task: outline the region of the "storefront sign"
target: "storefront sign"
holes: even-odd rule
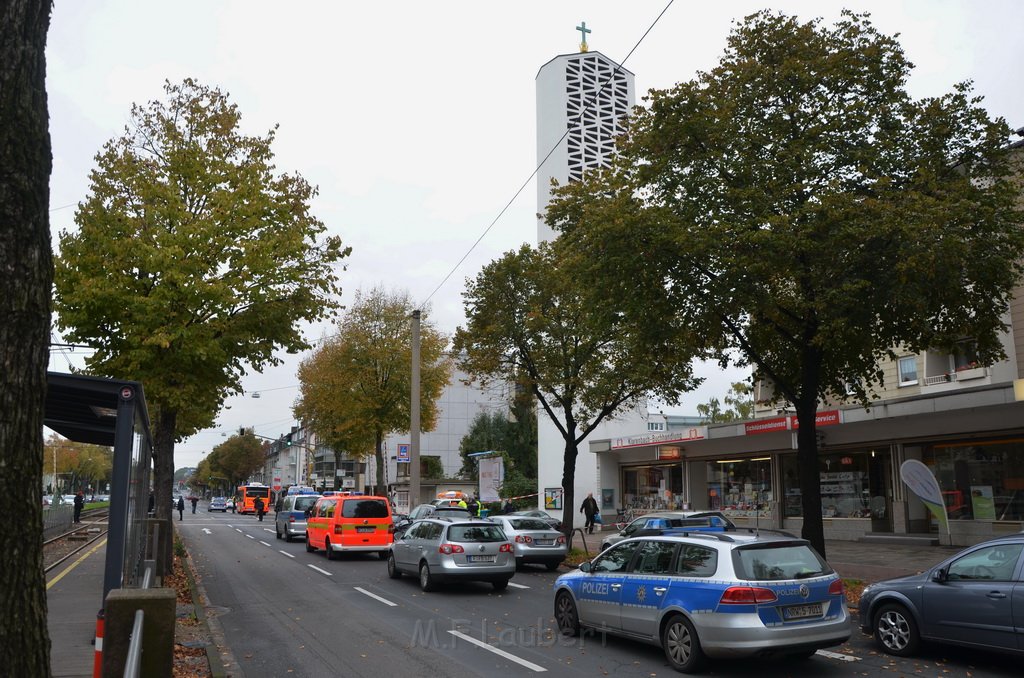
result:
[[[707,437],[707,426],[692,427],[682,431],[674,431],[662,433],[654,433],[635,437],[613,439],[611,443],[611,449],[621,449],[657,445],[668,443],[702,440]]]
[[[824,426],[837,425],[842,423],[841,410],[831,410],[827,411],[817,412],[815,416],[815,426],[820,427]],[[792,430],[797,430],[799,427],[798,417],[794,415],[789,417]]]
[[[744,428],[745,435],[750,435],[788,430],[789,428],[789,419],[786,417],[777,417],[779,418],[763,419],[745,423]]]
[[[657,460],[679,460],[682,456],[681,452],[682,452],[681,448],[676,446],[658,446]]]

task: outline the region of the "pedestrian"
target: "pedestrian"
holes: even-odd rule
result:
[[[595,521],[595,516],[599,511],[597,503],[591,491],[587,496],[581,505],[580,512],[584,513],[586,518],[585,528],[589,534],[593,534]]]
[[[74,515],[73,520],[75,524],[80,522],[81,513],[84,506],[84,496],[81,490],[76,493],[74,500]]]
[[[470,515],[476,517],[479,513],[479,505],[475,497],[471,496],[466,503],[466,508]]]
[[[458,502],[458,507],[465,509],[467,508],[467,504],[466,500],[462,497],[459,497]]]
[[[510,498],[506,500],[502,509],[503,514],[510,514],[515,511],[515,506]]]
[[[198,499],[197,496],[192,495],[190,498],[191,505],[192,509],[192,513],[195,514],[196,512],[196,508]]]
[[[283,507],[284,493],[282,492],[278,494],[277,500],[275,504],[275,514],[280,513]]]
[[[179,512],[179,521],[183,520],[183,512],[185,507],[184,498],[181,496],[179,496],[177,501],[176,508]]]
[[[261,497],[256,497],[254,504],[255,511],[257,515],[259,521],[262,522],[264,513],[264,505],[263,501]]]

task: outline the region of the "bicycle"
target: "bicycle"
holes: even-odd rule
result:
[[[635,516],[633,507],[628,507],[621,509],[617,512],[615,522],[614,524],[617,531],[621,531],[627,525],[632,522]]]

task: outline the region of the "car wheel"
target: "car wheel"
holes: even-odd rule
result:
[[[310,541],[309,535],[307,533],[306,538],[306,548],[307,552],[315,552],[315,548]]]
[[[572,597],[568,592],[563,590],[556,595],[555,602],[555,617],[558,628],[561,634],[574,637],[579,635],[580,631],[580,625],[576,606]]]
[[[703,663],[704,657],[697,635],[690,621],[682,615],[677,614],[673,616],[664,624],[661,635],[662,646],[667,660],[675,670],[685,673],[690,673],[698,670]]]
[[[331,547],[330,543],[329,538],[325,537],[324,547],[326,555],[328,560],[335,560],[338,555]]]
[[[505,590],[508,588],[509,580],[498,580],[492,582],[492,587],[496,592],[500,592]]]
[[[548,571],[553,571],[557,569],[561,563],[560,561],[550,561],[545,563],[545,566]]]
[[[874,637],[881,648],[887,653],[903,657],[912,655],[916,652],[920,644],[920,636],[915,622],[908,610],[904,606],[897,604],[887,604],[882,606],[874,618]]]
[[[401,577],[401,573],[398,568],[393,554],[389,552],[387,558],[387,568],[388,576],[393,579],[397,579]]]
[[[419,578],[421,590],[425,592],[429,592],[435,590],[436,584],[431,574],[427,563],[423,562],[420,566],[419,573]]]

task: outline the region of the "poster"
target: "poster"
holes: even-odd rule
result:
[[[995,520],[996,516],[993,495],[993,490],[991,486],[971,486],[971,499],[973,515],[974,519],[991,520]]]
[[[562,509],[562,488],[545,488],[544,493],[544,508],[548,510],[555,510]]]
[[[478,463],[479,499],[484,502],[495,502],[500,501],[499,491],[503,480],[503,457],[498,456],[480,458]]]
[[[615,490],[612,488],[604,488],[601,492],[601,509],[615,509],[614,500],[614,496]]]

